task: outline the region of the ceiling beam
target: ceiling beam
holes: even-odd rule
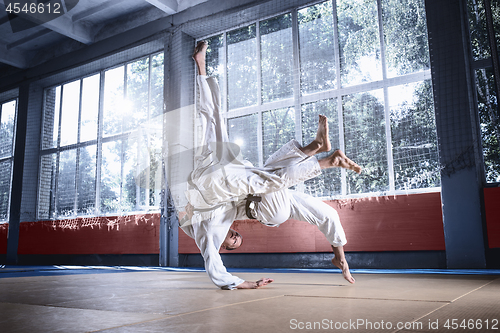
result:
[[[176,0],[146,0],[147,2],[163,11],[169,15],[170,15],[174,14],[178,12],[178,4]]]
[[[21,45],[29,42],[39,37],[41,37],[47,34],[53,32],[49,29],[43,29],[39,31],[26,37],[19,39],[13,42],[6,45],[7,50],[17,47]]]
[[[205,2],[209,0],[181,0],[183,1],[179,2],[178,12],[184,11],[185,10],[191,7],[193,7],[200,4]]]
[[[0,45],[0,62],[3,63],[19,68],[27,68],[28,66],[25,56],[23,53],[16,50],[8,50],[4,45]]]
[[[115,6],[125,1],[126,0],[110,0],[101,3],[95,6],[93,6],[87,9],[74,14],[72,17],[72,22],[76,22],[84,18],[92,15],[96,13],[107,9],[113,6]]]
[[[65,14],[51,21],[41,24],[44,27],[54,31],[60,34],[88,45],[93,42],[93,37],[90,33],[90,29],[82,24],[77,22],[73,22],[69,15]],[[24,18],[28,19],[27,17]]]

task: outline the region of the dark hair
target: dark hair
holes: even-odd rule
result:
[[[226,246],[226,248],[225,249],[229,251],[235,250],[236,249],[240,247],[241,247],[243,240],[243,236],[242,238],[241,234],[238,233],[239,236],[241,240],[240,246],[235,248],[234,247],[230,247],[232,248]]]

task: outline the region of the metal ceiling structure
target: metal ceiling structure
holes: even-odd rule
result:
[[[148,23],[180,12],[207,1],[207,0],[58,0],[0,0],[0,77],[18,70],[31,68],[62,55],[79,50],[84,47],[144,25]]]

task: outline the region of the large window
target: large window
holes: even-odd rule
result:
[[[17,100],[13,100],[1,103],[0,104],[0,222],[8,221],[9,217],[12,171],[14,151],[15,131],[17,108]]]
[[[364,167],[364,172],[360,175],[333,168],[298,187],[309,193],[321,197],[370,195],[435,190],[440,187],[440,177],[427,36],[424,0],[339,0],[322,2],[258,21],[205,39],[210,43],[207,55],[208,74],[216,76],[220,82],[230,141],[240,144],[244,157],[256,165],[263,165],[268,157],[282,145],[293,138],[305,145],[315,138],[319,113],[329,117],[330,136],[333,147],[343,149],[347,155]]]
[[[498,101],[498,97],[500,93],[500,59],[497,59],[495,66],[492,66],[493,62],[493,54],[498,58],[500,42],[500,1],[496,0],[492,0],[488,1],[489,8],[485,6],[486,2],[483,0],[468,0],[468,12],[470,28],[471,47],[473,60],[472,66],[475,73],[476,89],[480,126],[486,182],[491,183],[500,183],[500,111]]]
[[[45,90],[43,133],[41,157],[38,215],[40,219],[96,215],[110,215],[158,209],[161,184],[161,175],[158,163],[161,159],[162,121],[158,121],[163,113],[163,53],[158,53],[141,59]]]

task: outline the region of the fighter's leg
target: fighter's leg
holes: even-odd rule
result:
[[[193,58],[195,61],[197,65],[198,71],[198,75],[206,75],[206,68],[205,59],[206,49],[208,48],[208,44],[204,41],[199,41],[196,46],[193,54]]]
[[[231,198],[232,189],[229,183],[225,168],[227,165],[237,163],[238,161],[240,150],[237,145],[229,142],[226,128],[220,112],[220,91],[217,82],[214,78],[206,76],[205,61],[207,49],[207,43],[202,41],[198,43],[193,54],[193,58],[198,68],[198,73],[197,80],[200,96],[198,109],[200,113],[203,126],[203,141],[195,157],[193,170],[188,177],[189,189],[193,190],[197,193],[195,197],[202,197],[207,204],[214,205],[219,201],[226,201],[226,197]],[[219,196],[213,190],[215,182],[217,184],[216,188],[220,191],[224,192],[227,196]]]
[[[213,120],[220,121],[220,90],[217,81],[211,77],[207,77],[206,64],[206,55],[208,44],[204,41],[199,41],[194,51],[193,58],[194,59],[198,69],[198,76],[197,80],[200,91],[200,106],[202,114],[213,118]]]
[[[210,126],[210,122],[216,123],[218,116],[217,108],[220,104],[217,99],[219,97],[214,93],[213,89],[218,93],[217,85],[211,84],[210,79],[206,77],[205,59],[208,46],[205,41],[200,41],[195,48],[193,58],[198,68],[198,72],[197,81],[200,95],[199,108],[200,112],[206,119],[208,123],[207,126]]]
[[[206,76],[206,54],[208,46],[205,41],[200,41],[195,48],[193,58],[198,68],[198,72],[197,81],[200,95],[199,110],[204,119],[204,140],[203,145],[211,145],[213,146],[204,150],[205,154],[214,150],[224,149],[224,145],[216,144],[213,143],[228,142],[227,132],[222,118],[220,112],[220,92],[217,82],[214,78]],[[222,154],[218,152],[219,157]]]
[[[330,151],[331,147],[329,136],[328,120],[326,116],[322,115],[319,115],[318,128],[316,137],[311,143],[306,146],[301,148],[302,153],[303,151],[307,156],[312,156],[318,153]]]
[[[343,277],[350,283],[354,283],[355,281],[350,272],[349,267],[344,254],[343,247],[347,242],[343,228],[341,224],[339,216],[336,210],[319,199],[306,194],[293,191],[290,191],[291,196],[290,204],[291,210],[290,218],[297,220],[304,221],[317,226],[319,230],[323,233],[333,248],[334,256],[332,263],[342,270]]]
[[[332,248],[334,253],[334,257],[331,261],[335,266],[342,270],[342,273],[344,277],[347,281],[351,283],[355,283],[355,280],[350,273],[348,264],[345,258],[343,247],[343,246],[336,247],[332,245]]]
[[[329,138],[329,134],[328,121],[327,117],[323,115],[319,115],[318,128],[316,138],[306,146],[299,149],[308,156],[312,156],[318,153],[330,151],[331,145]],[[319,160],[321,169],[325,169],[335,167],[341,167],[360,173],[362,168],[344,155],[345,154],[340,150],[336,150],[333,154],[326,158]]]
[[[339,167],[354,171],[359,174],[361,172],[362,168],[354,162],[347,157],[341,150],[336,150],[333,154],[329,156],[318,161],[320,165],[321,169],[325,169],[335,167]]]

